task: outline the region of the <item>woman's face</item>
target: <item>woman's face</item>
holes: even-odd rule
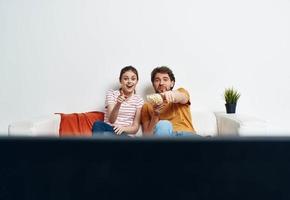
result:
[[[137,77],[137,76],[134,72],[130,71],[127,71],[122,75],[120,84],[121,84],[122,91],[123,91],[125,95],[130,95],[134,93],[135,89],[136,86],[138,82]]]

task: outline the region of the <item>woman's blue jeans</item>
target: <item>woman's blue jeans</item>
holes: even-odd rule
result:
[[[123,136],[127,137],[129,136],[125,133],[120,134],[122,135],[117,135],[114,130],[112,126],[108,124],[103,121],[97,120],[98,121],[94,122],[92,129],[92,135],[95,136],[107,136],[111,137],[116,136]]]
[[[98,120],[93,124],[92,131],[93,136],[114,136],[116,135],[112,126],[108,124],[103,121],[100,121]]]

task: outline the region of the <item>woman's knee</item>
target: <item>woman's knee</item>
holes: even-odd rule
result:
[[[108,126],[110,126],[103,121],[97,120],[98,121],[94,122],[92,129],[92,131],[93,133],[98,132],[103,132],[108,130]]]

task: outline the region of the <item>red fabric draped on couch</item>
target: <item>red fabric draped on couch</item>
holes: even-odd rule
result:
[[[60,125],[59,134],[60,137],[67,136],[92,136],[92,129],[93,123],[97,120],[104,120],[104,114],[103,112],[93,111],[94,112],[77,113],[67,114],[59,113],[61,116],[61,121]]]

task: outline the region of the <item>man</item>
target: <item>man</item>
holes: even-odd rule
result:
[[[172,90],[174,86],[175,82],[175,78],[173,72],[168,67],[162,66],[154,69],[151,74],[151,81],[156,93],[159,93],[162,97],[164,101],[161,105],[153,105],[147,102],[143,106],[141,114],[141,123],[144,136],[156,135],[157,136],[190,136],[194,135],[196,131],[193,126],[191,117],[190,108],[190,99],[189,94],[184,88],[180,88],[176,90]]]

